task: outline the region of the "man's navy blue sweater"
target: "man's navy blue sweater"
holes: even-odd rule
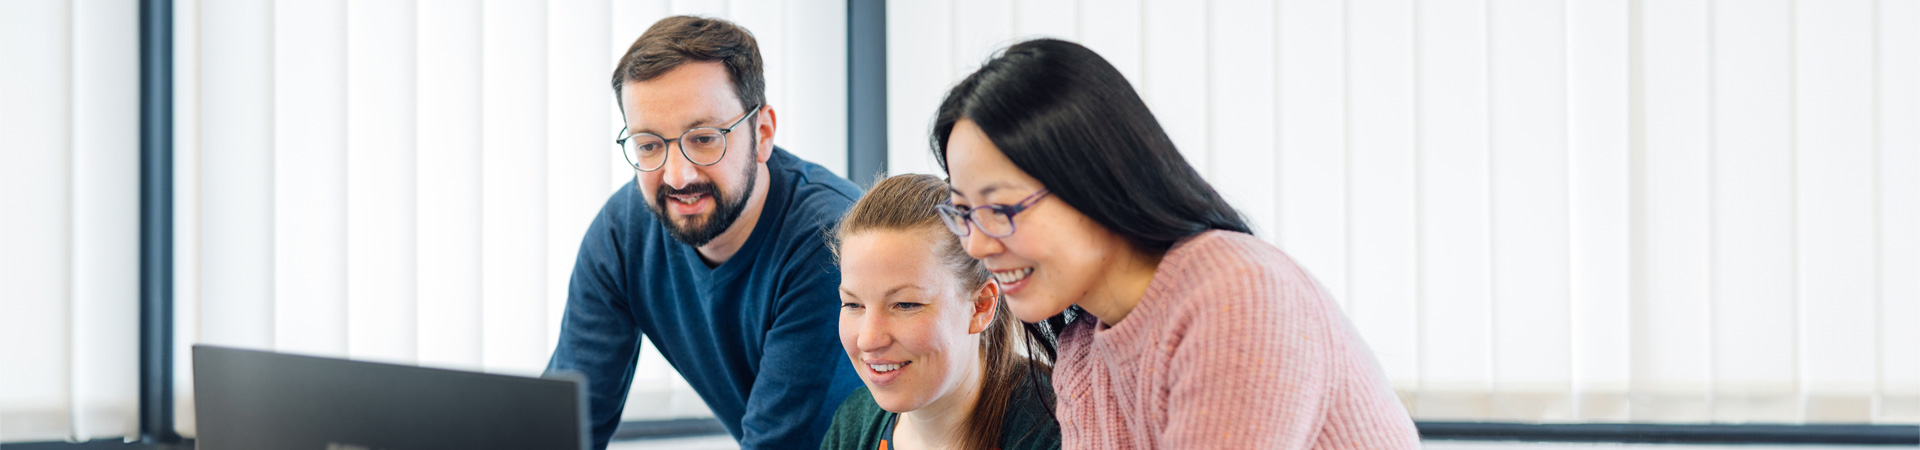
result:
[[[837,339],[839,273],[826,242],[831,229],[861,193],[853,183],[777,147],[767,163],[770,184],[762,213],[741,249],[721,265],[709,269],[693,247],[673,239],[643,202],[649,201],[631,181],[613,194],[589,227],[576,259],[558,345],[546,370],[582,372],[588,379],[594,449],[604,448],[619,422],[634,372],[642,332],[691,385],[743,448],[817,448],[839,402],[861,385]]]

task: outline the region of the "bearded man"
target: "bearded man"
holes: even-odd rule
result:
[[[817,448],[836,406],[861,383],[840,350],[837,334],[839,272],[826,243],[827,232],[861,194],[853,183],[773,145],[777,122],[774,107],[767,105],[761,55],[750,32],[724,20],[681,16],[661,20],[646,31],[619,60],[611,85],[626,120],[617,142],[637,176],[611,196],[586,232],[572,276],[560,337],[547,369],[587,374],[594,449],[604,449],[620,421],[634,371],[641,336],[645,335],[695,390],[743,448]]]

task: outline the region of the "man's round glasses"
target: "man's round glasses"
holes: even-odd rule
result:
[[[627,135],[624,127],[615,142],[620,147],[627,161],[640,171],[654,171],[663,167],[668,157],[670,144],[677,141],[683,155],[688,161],[701,166],[708,166],[718,163],[724,156],[727,149],[726,136],[748,119],[754,116],[760,108],[756,105],[727,127],[699,127],[687,131],[677,138],[667,139],[652,133],[638,133]]]
[[[988,236],[1002,239],[1009,236],[1015,232],[1013,216],[1026,210],[1049,194],[1049,190],[1043,189],[1012,205],[986,205],[965,209],[952,205],[950,201],[934,206],[937,212],[950,231],[962,237],[968,236],[971,228],[977,228]]]

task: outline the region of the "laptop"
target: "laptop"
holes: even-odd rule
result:
[[[573,374],[536,378],[367,362],[200,345],[192,346],[196,402],[197,448],[204,450],[249,449],[382,450],[465,449],[586,449],[589,445],[584,377]]]

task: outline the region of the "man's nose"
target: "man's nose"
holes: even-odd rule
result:
[[[691,163],[685,154],[680,141],[669,143],[668,153],[662,169],[662,182],[668,186],[677,189],[683,189],[696,180],[698,176],[697,166]]]

